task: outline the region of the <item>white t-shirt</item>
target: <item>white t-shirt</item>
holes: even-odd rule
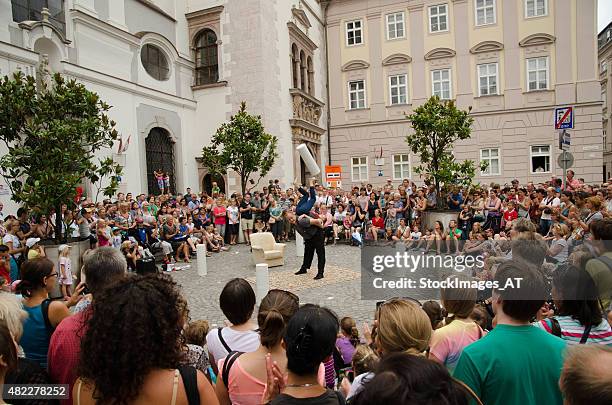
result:
[[[553,207],[559,207],[560,205],[560,199],[557,197],[551,198],[547,197],[542,201],[542,205],[545,205],[552,208]],[[545,213],[542,209],[541,219],[546,220],[551,220],[551,214],[549,213]]]
[[[254,330],[244,331],[237,331],[228,327],[223,327],[221,333],[224,340],[232,351],[251,352],[257,350],[260,345],[260,338],[258,333]],[[209,331],[206,338],[209,353],[211,354],[215,362],[225,358],[229,353],[219,339],[218,333],[219,328],[214,328]]]
[[[352,384],[348,394],[347,399],[351,398],[358,393],[363,390],[364,384],[375,377],[375,374],[372,372],[366,372],[356,376]]]
[[[12,242],[12,247],[13,249],[17,249],[21,247],[21,244],[19,238],[15,235],[8,233],[3,237],[3,244],[6,245],[11,242]],[[21,253],[16,253],[13,255],[16,259],[17,258],[21,256]]]

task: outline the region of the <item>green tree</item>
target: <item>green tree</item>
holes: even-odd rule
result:
[[[242,102],[238,113],[232,116],[229,122],[222,124],[211,139],[211,146],[204,147],[202,153],[203,166],[212,174],[227,174],[228,169],[234,170],[240,177],[242,194],[246,192],[247,183],[255,173],[260,174],[254,186],[269,172],[278,156],[277,151],[277,137],[266,133],[260,116],[255,116],[248,113],[246,109],[246,102]]]
[[[98,95],[74,80],[67,80],[59,74],[46,78],[39,78],[38,85],[34,77],[17,72],[11,77],[6,76],[0,80],[0,139],[5,145],[9,152],[0,159],[0,170],[13,194],[12,199],[37,212],[49,213],[53,208],[56,213],[55,236],[58,243],[63,241],[61,208],[63,204],[73,205],[77,186],[86,180],[94,184],[101,183],[103,177],[108,177],[108,185],[100,186],[105,196],[113,196],[118,186],[118,179],[123,169],[110,158],[97,158],[98,151],[110,148],[118,137],[114,122],[106,114],[111,107],[101,100]]]
[[[414,134],[407,136],[406,140],[412,152],[420,157],[420,164],[414,171],[434,183],[437,195],[437,207],[442,208],[446,200],[442,195],[443,189],[451,185],[471,186],[475,173],[476,168],[472,160],[456,161],[452,151],[457,141],[469,139],[471,135],[471,126],[474,120],[468,115],[471,108],[467,111],[458,109],[453,101],[441,101],[437,96],[433,96],[425,103],[414,110],[407,118],[414,130]],[[482,171],[486,168],[486,163],[480,167]]]

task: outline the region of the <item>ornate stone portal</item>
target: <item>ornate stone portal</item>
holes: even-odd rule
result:
[[[293,99],[293,118],[289,119],[292,130],[292,142],[296,146],[302,143],[306,144],[318,164],[321,165],[321,137],[325,130],[318,125],[322,114],[324,103],[312,96],[299,89],[289,89]],[[299,155],[294,148],[294,172],[296,177],[304,183],[310,175]]]

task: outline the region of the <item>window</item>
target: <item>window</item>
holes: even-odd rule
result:
[[[450,100],[452,96],[451,88],[450,69],[444,69],[440,70],[432,70],[432,95],[435,95],[444,100]]]
[[[475,3],[476,25],[478,26],[492,24],[496,23],[496,7],[495,0],[476,0]]]
[[[550,172],[550,145],[545,145],[543,146],[531,146],[531,173],[546,173]]]
[[[605,85],[601,87],[601,92],[602,108],[606,108],[607,106],[607,94],[606,87]]]
[[[168,61],[165,54],[159,47],[149,44],[145,44],[141,50],[141,61],[147,73],[157,80],[163,81],[169,79],[170,71]]]
[[[65,34],[65,21],[64,0],[11,0],[12,6],[13,21],[17,22],[30,21],[41,21],[42,17],[41,13],[43,8],[47,8],[50,14],[49,18],[49,22],[61,32]]]
[[[387,39],[391,40],[405,37],[404,20],[404,12],[399,12],[395,13],[386,15],[387,27]]]
[[[353,182],[364,181],[368,180],[368,157],[351,157],[351,177]]]
[[[534,17],[543,16],[548,13],[547,8],[548,4],[548,0],[525,0],[525,15],[527,18]]]
[[[348,46],[358,45],[363,43],[362,26],[362,20],[357,20],[355,21],[351,21],[346,23],[346,38]]]
[[[401,154],[397,155],[393,155],[393,180],[401,180],[405,178],[411,178],[410,156],[407,154]]]
[[[446,31],[448,30],[448,24],[447,20],[448,16],[447,11],[447,7],[446,3],[441,5],[431,6],[429,7],[430,33]]]
[[[603,73],[607,71],[607,60],[602,60],[600,64],[600,73]]]
[[[395,75],[389,77],[389,81],[390,105],[407,104],[407,75]]]
[[[349,82],[349,109],[358,109],[366,107],[365,92],[365,80],[359,80],[357,81],[353,81]]]
[[[195,44],[196,64],[196,85],[202,85],[214,83],[218,82],[218,60],[217,37],[215,33],[209,29],[204,29],[196,38]]]
[[[501,174],[500,156],[498,148],[489,148],[487,149],[480,149],[480,158],[481,162],[487,162],[488,164],[487,168],[480,173],[484,176],[497,175]]]
[[[533,58],[527,59],[527,79],[528,91],[539,90],[544,90],[548,88],[548,57],[539,57],[537,58]]]
[[[607,134],[607,131],[604,127],[603,132],[602,138],[603,146],[603,150],[604,152],[608,152]]]
[[[478,74],[479,92],[479,96],[495,95],[498,94],[498,85],[497,87],[498,79],[497,74],[498,70],[497,67],[497,63],[486,64],[478,65]]]

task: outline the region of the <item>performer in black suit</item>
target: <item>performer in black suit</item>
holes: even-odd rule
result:
[[[295,224],[296,230],[304,238],[304,256],[302,265],[298,272],[294,273],[297,275],[306,274],[312,263],[315,251],[318,259],[318,271],[314,279],[316,280],[324,278],[325,256],[325,240],[324,231],[322,228],[311,223],[313,219],[305,215],[296,220],[295,217],[291,218],[291,222]]]

